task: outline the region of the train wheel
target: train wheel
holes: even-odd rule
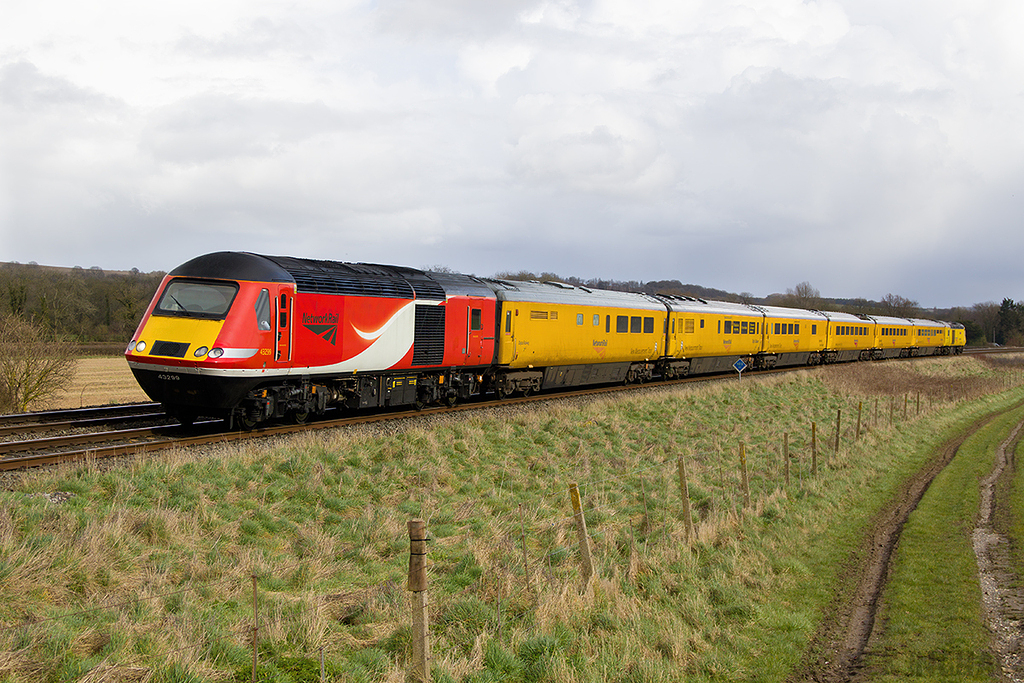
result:
[[[257,419],[253,418],[246,414],[243,414],[234,419],[235,424],[243,431],[252,431],[258,423]]]
[[[495,393],[498,400],[505,400],[508,396],[508,392],[504,386],[501,385],[495,388]]]
[[[454,407],[457,403],[457,397],[458,396],[454,395],[447,396],[445,401],[447,406]]]
[[[291,414],[292,421],[296,424],[304,424],[308,422],[310,414],[308,410],[302,411],[293,411]]]

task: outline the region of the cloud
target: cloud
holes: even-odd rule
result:
[[[1017,280],[1008,255],[1019,249],[1017,185],[1021,179],[1024,52],[1013,30],[1024,16],[1017,6],[934,2],[927,10],[877,1],[641,0],[630,4],[608,0],[353,0],[278,6],[232,0],[214,5],[66,5],[47,0],[17,8],[13,21],[0,27],[0,258],[116,268],[166,269],[200,251],[224,248],[421,265],[437,263],[481,274],[522,268],[625,279],[681,279],[737,291],[775,292],[807,279],[825,294],[879,296],[891,291],[926,302],[959,303],[1013,296]]]

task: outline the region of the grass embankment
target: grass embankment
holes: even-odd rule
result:
[[[211,454],[179,453],[110,471],[93,465],[27,475],[0,499],[0,675],[10,680],[249,680],[253,573],[258,577],[261,680],[318,680],[321,647],[331,680],[401,681],[408,656],[410,599],[404,589],[408,547],[406,520],[423,517],[433,540],[430,547],[431,613],[435,680],[620,681],[782,680],[799,661],[835,591],[844,563],[860,542],[866,521],[947,436],[978,416],[1019,400],[1022,389],[1004,389],[1002,375],[978,360],[959,358],[901,364],[870,364],[676,390],[573,407],[556,404],[495,419],[485,415],[392,433],[344,432],[302,437],[276,445],[248,445]],[[598,574],[585,590],[580,583],[567,486],[580,483]],[[685,544],[675,454],[685,454],[697,524],[693,544]],[[736,448],[745,443],[753,503],[744,510]],[[818,422],[820,472],[810,476],[810,422]],[[781,455],[783,433],[790,433],[791,484],[784,485]],[[831,454],[836,411],[843,410],[841,451]],[[863,435],[854,443],[858,402],[864,401]],[[59,505],[38,494],[73,493]],[[918,391],[923,394],[921,416],[914,419]]]

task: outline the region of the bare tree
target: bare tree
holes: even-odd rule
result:
[[[884,310],[887,315],[899,317],[913,317],[919,315],[919,305],[917,301],[911,300],[895,294],[889,293],[882,298],[881,303]]]
[[[816,309],[820,307],[820,294],[818,290],[811,285],[807,280],[798,284],[792,289],[787,289],[786,294],[783,300],[784,305],[798,308],[809,309]]]
[[[24,412],[33,404],[46,399],[66,388],[73,378],[76,362],[73,346],[63,341],[49,339],[39,327],[17,316],[5,315],[0,318],[0,412]]]

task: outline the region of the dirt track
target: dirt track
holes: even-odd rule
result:
[[[790,682],[843,683],[853,680],[861,667],[864,653],[874,628],[877,606],[887,579],[891,558],[906,522],[936,476],[950,463],[965,440],[995,418],[997,414],[988,416],[971,425],[965,432],[943,445],[936,457],[903,485],[886,508],[879,512],[872,521],[867,540],[856,554],[855,560],[845,569],[845,579],[841,583],[848,588],[836,597],[828,612],[832,617],[825,622],[814,637],[803,664],[790,678]]]

